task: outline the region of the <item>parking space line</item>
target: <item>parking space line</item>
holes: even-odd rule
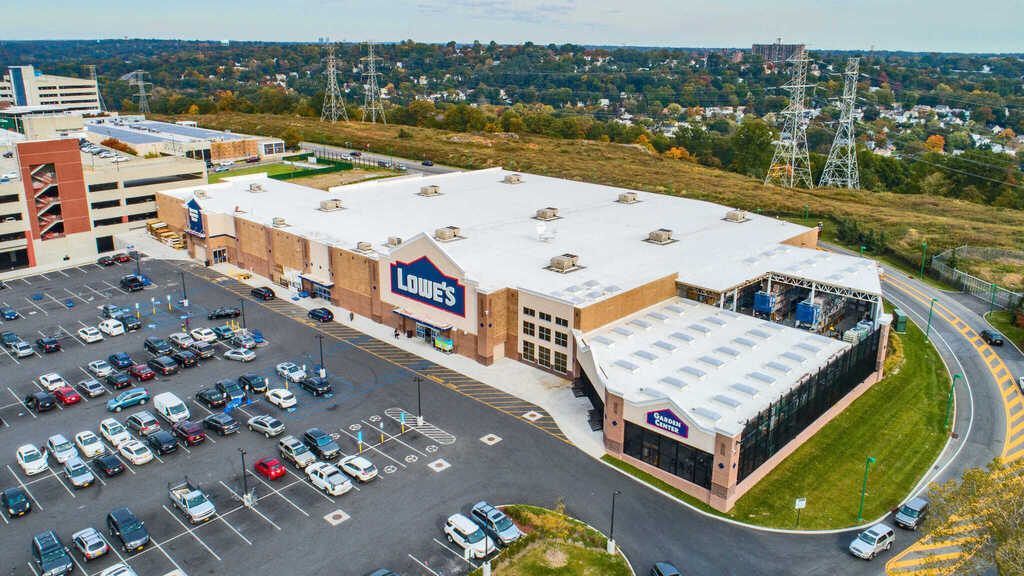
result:
[[[254,507],[249,508],[279,531],[281,531],[281,527],[259,511]],[[221,485],[235,496],[239,500],[241,501],[241,497],[233,490],[222,481],[219,481]],[[253,544],[232,526],[222,517],[220,518],[242,538],[251,545]]]
[[[403,468],[407,468],[407,466],[402,462],[391,457],[380,450],[376,446],[380,444],[371,444],[364,441],[362,444],[363,447],[371,449],[388,459],[397,464]],[[339,430],[347,435],[354,440],[358,438],[347,431],[341,428]]]
[[[36,415],[28,408],[17,394],[8,386],[7,388],[11,394],[20,405],[31,415],[33,419],[36,419]]]
[[[82,564],[81,565],[76,557],[75,559],[75,555],[71,553],[67,554],[70,556],[73,562],[83,574],[88,575],[89,573]]]
[[[41,511],[45,510],[31,492],[26,485],[14,471],[10,466],[11,465],[6,465],[8,470],[18,483],[21,487],[32,500],[35,504],[37,508]]]
[[[184,574],[185,572],[177,562],[167,553],[156,539],[151,536],[150,539],[154,545],[175,567],[180,573]]]
[[[287,473],[298,478],[298,481],[309,487],[312,491],[321,496],[333,504],[337,503],[333,498],[314,486],[306,480],[305,476],[296,473],[291,470],[286,466],[285,469]],[[356,487],[353,483],[353,488],[357,488]]]
[[[52,476],[56,479],[73,498],[78,498],[75,494],[54,471],[48,464],[47,468]]]
[[[60,330],[70,337],[76,342],[84,347],[87,345],[83,342],[76,336],[66,330],[63,326],[59,326]]]
[[[430,568],[423,562],[411,554],[407,554],[410,559],[411,559],[423,569],[433,576],[442,576],[437,572],[436,572]]]
[[[113,285],[105,280],[101,281],[111,288],[119,291],[125,294],[129,294],[131,293],[117,286]]]
[[[107,298],[107,296],[91,287],[89,284],[83,284],[83,286],[94,293],[101,298]]]
[[[376,427],[366,420],[362,420],[363,423],[367,425],[371,429],[375,429],[383,433],[387,441],[394,440],[423,457],[427,457],[428,455],[401,440],[398,436],[393,435],[387,432],[383,431],[383,428]]]
[[[39,273],[38,276],[40,276],[45,280],[49,281],[51,279],[48,277],[43,273]]]
[[[106,442],[101,440],[106,447],[108,448],[108,452],[112,455],[128,469],[133,475],[136,473],[131,464],[125,461],[121,456],[118,450],[110,445]]]
[[[61,307],[67,307],[66,304],[54,298],[48,291],[45,295],[51,300],[55,303],[57,304]]]
[[[303,509],[293,502],[277,489],[272,486],[264,480],[258,475],[247,470],[246,473],[255,478],[275,494],[284,500],[307,517],[310,515]]]
[[[33,563],[31,562],[27,562],[27,564],[35,576],[40,576],[39,572],[36,569]]]
[[[66,278],[70,278],[71,276],[61,270],[56,270],[56,272],[62,275]]]
[[[218,561],[222,561],[221,557],[214,552],[212,548],[210,548],[200,536],[194,532],[194,529],[187,525],[165,505],[162,504],[161,507],[190,535]]]
[[[20,363],[8,350],[6,346],[0,346],[0,347],[7,356],[12,359],[15,363],[20,365]]]
[[[458,558],[470,565],[475,570],[478,566],[471,561],[466,559],[463,555],[457,552],[436,538],[432,540],[443,548],[451,553]]]
[[[25,300],[31,305],[48,316],[48,313],[42,308],[33,302],[28,297],[24,297]]]

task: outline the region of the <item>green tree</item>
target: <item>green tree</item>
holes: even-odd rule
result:
[[[773,153],[773,134],[765,122],[759,119],[745,120],[731,137],[729,142],[735,157],[729,167],[730,170],[760,179],[764,178],[766,172],[770,164]]]

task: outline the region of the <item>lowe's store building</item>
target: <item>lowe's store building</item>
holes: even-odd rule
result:
[[[760,478],[875,382],[884,358],[890,318],[882,312],[879,272],[874,261],[817,250],[818,230],[706,202],[494,169],[372,181],[321,191],[252,174],[158,193],[159,217],[186,236],[191,256],[208,263],[228,262],[391,327],[427,346],[466,356],[486,365],[510,358],[564,378],[577,395],[591,400],[590,426],[603,431],[607,451],[725,511]]]

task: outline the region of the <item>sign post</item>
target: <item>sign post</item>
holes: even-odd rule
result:
[[[798,498],[795,500],[796,520],[796,528],[799,528],[800,514],[801,510],[806,507],[806,498]]]

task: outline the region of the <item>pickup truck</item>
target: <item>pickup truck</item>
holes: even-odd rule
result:
[[[194,485],[187,478],[178,484],[168,484],[169,497],[173,504],[186,515],[192,524],[198,524],[216,516],[216,508],[204,492]]]

